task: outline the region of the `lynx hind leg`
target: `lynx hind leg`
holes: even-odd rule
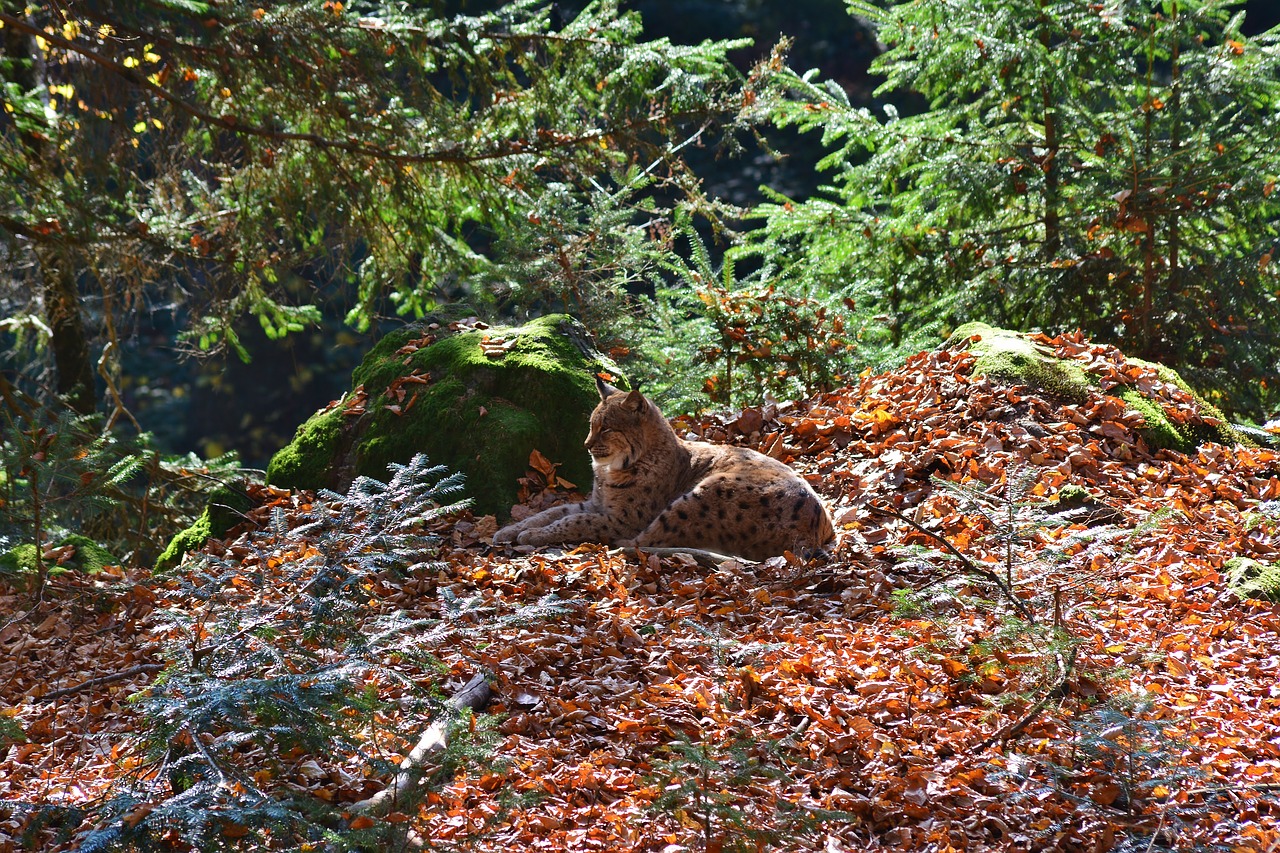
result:
[[[723,529],[727,523],[741,526],[744,518],[740,509],[726,502],[713,492],[701,487],[676,499],[628,544],[640,547],[690,547],[713,548],[719,545],[722,537],[716,535],[717,530]]]
[[[495,533],[493,539],[494,544],[499,544],[517,541],[518,535],[525,531],[546,526],[565,516],[582,510],[583,504],[571,503],[549,508],[517,522],[513,522]]]
[[[603,544],[611,544],[629,533],[609,516],[578,504],[579,511],[560,518],[544,526],[527,528],[519,533],[516,540],[520,545],[536,545],[577,544],[583,542],[597,542]]]
[[[763,560],[826,538],[812,528],[826,515],[819,499],[805,486],[789,483],[761,489],[738,477],[712,478],[676,500],[635,539],[634,545],[656,547],[697,547],[757,560]]]

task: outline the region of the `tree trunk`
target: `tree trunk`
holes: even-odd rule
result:
[[[54,358],[57,393],[67,399],[72,409],[82,414],[91,414],[96,408],[95,375],[81,312],[75,271],[70,252],[55,246],[48,246],[37,249],[43,283],[43,298],[46,320],[52,332],[51,346]]]
[[[1043,257],[1048,261],[1054,260],[1060,251],[1061,245],[1059,168],[1059,145],[1056,123],[1056,98],[1050,80],[1041,85],[1045,154],[1039,163],[1044,175],[1044,241],[1041,248]],[[1047,48],[1052,47],[1045,7],[1045,0],[1040,1],[1041,12],[1039,40]]]
[[[96,408],[95,374],[81,312],[74,251],[59,240],[60,223],[49,223],[58,226],[47,229],[49,233],[32,236],[41,279],[41,292],[46,322],[52,334],[51,346],[54,357],[57,393],[66,398],[73,409],[82,414],[91,414]],[[0,29],[0,50],[11,59],[7,77],[28,93],[46,85],[38,65],[31,38],[11,27]],[[23,132],[22,142],[34,156],[34,162],[55,163],[57,152],[40,136]],[[22,15],[22,4],[4,0],[0,5],[7,13]]]
[[[1170,211],[1168,225],[1168,271],[1166,293],[1177,294],[1180,289],[1180,250],[1179,217],[1181,205],[1178,200],[1182,190],[1180,125],[1181,87],[1180,50],[1181,34],[1175,27],[1172,47],[1171,70],[1171,88],[1170,109],[1173,122],[1171,132],[1169,161],[1172,165],[1170,187]],[[1171,10],[1172,19],[1176,24],[1179,12],[1178,3],[1173,2]]]

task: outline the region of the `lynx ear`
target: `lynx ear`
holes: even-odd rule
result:
[[[624,403],[626,407],[636,411],[641,410],[644,404],[644,398],[638,389],[629,392]]]
[[[607,383],[597,374],[595,377],[598,391],[602,400],[606,399],[613,394],[622,393],[619,389]]]

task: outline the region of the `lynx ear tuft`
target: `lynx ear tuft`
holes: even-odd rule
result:
[[[613,394],[622,393],[619,389],[607,383],[598,375],[595,376],[598,393],[603,401]]]

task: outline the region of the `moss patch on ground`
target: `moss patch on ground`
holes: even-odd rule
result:
[[[956,329],[945,345],[950,348],[964,348],[977,355],[973,374],[1024,384],[1063,402],[1080,404],[1098,387],[1098,382],[1074,359],[1058,357],[1020,332],[997,328],[981,322],[970,322]],[[1172,369],[1164,365],[1126,357],[1129,363],[1155,370],[1159,379],[1190,394],[1202,419],[1199,423],[1179,424],[1170,419],[1159,402],[1132,385],[1116,387],[1107,391],[1144,416],[1146,426],[1139,432],[1150,448],[1192,452],[1201,442],[1210,441],[1228,444],[1251,442],[1228,425],[1221,412],[1202,398]]]
[[[1230,588],[1245,597],[1265,600],[1280,601],[1280,564],[1266,562],[1244,557],[1236,557],[1227,560],[1224,566],[1224,572],[1227,577]]]
[[[69,558],[65,558],[59,563],[46,565],[51,576],[73,571],[91,574],[99,572],[107,565],[119,565],[120,561],[105,548],[90,538],[73,533],[57,542],[53,548],[60,549],[71,545],[73,549]],[[32,542],[19,545],[0,555],[0,574],[6,575],[15,586],[22,587],[35,578],[38,571],[36,546]]]
[[[154,568],[155,572],[163,572],[176,567],[188,552],[198,549],[210,538],[222,536],[233,526],[243,519],[243,514],[253,506],[253,502],[243,489],[229,485],[215,489],[201,515],[187,528],[175,535],[158,558]]]
[[[592,347],[585,329],[567,315],[551,315],[520,326],[465,330],[427,342],[429,331],[414,325],[384,337],[352,374],[353,390],[344,404],[313,416],[300,427],[292,443],[276,454],[268,467],[268,482],[284,487],[345,489],[358,474],[386,480],[388,463],[405,463],[417,453],[466,475],[466,494],[473,499],[476,511],[505,517],[517,499],[518,479],[527,470],[530,453],[535,449],[560,466],[560,475],[586,489],[591,483],[590,460],[583,447],[590,414],[598,400],[593,377],[602,370],[618,377],[618,367]]]

